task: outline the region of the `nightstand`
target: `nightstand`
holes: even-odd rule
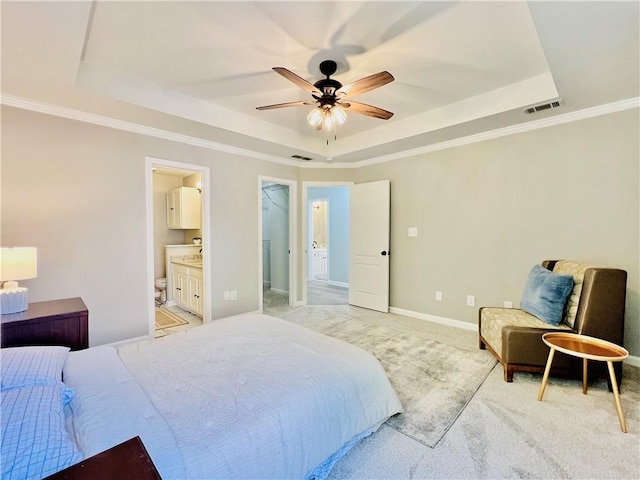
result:
[[[129,478],[139,480],[162,480],[139,436],[135,437],[100,453],[95,455],[50,476],[45,480],[108,480]]]
[[[58,345],[70,347],[72,351],[88,348],[88,310],[81,298],[70,298],[57,300],[30,303],[27,311],[15,313],[0,315],[1,327],[0,347],[45,345]]]

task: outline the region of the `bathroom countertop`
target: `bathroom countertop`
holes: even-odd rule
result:
[[[197,261],[177,260],[172,260],[172,263],[186,266],[195,268],[199,268],[202,269],[202,261]]]
[[[189,267],[198,268],[202,268],[202,254],[191,254],[189,255],[176,255],[170,257],[171,263],[183,265]]]

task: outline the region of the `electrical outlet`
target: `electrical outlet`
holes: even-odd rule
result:
[[[441,291],[436,291],[435,294],[435,300],[438,301],[442,301],[443,299],[443,295]]]
[[[474,295],[467,295],[466,300],[466,305],[470,307],[474,307],[475,306],[475,302],[476,300]]]
[[[511,301],[504,301],[504,308],[513,308],[513,302]]]
[[[229,301],[231,299],[230,296],[230,291],[224,291],[224,299],[225,301]]]
[[[417,227],[409,227],[408,230],[408,236],[411,237],[417,237],[418,235],[418,231]]]
[[[231,301],[236,301],[237,299],[237,290],[236,292],[235,290],[230,292],[230,297]]]

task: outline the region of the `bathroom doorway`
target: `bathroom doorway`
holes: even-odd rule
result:
[[[350,183],[312,183],[304,182],[306,234],[305,246],[307,254],[305,265],[306,269],[304,295],[305,302],[309,305],[325,305],[348,304],[349,270],[349,187]]]
[[[147,238],[149,297],[149,337],[158,337],[203,324],[211,319],[211,301],[208,287],[211,283],[210,246],[210,190],[209,168],[205,167],[148,157],[146,162],[147,172]]]

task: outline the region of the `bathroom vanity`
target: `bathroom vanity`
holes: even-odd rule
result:
[[[202,245],[187,244],[183,245],[165,245],[166,285],[166,302],[168,306],[176,305],[197,315],[203,316],[204,310],[204,294],[202,258]]]
[[[197,256],[181,256],[173,257],[171,262],[173,293],[173,299],[176,305],[197,315],[202,317],[204,310],[202,258],[197,259]]]

